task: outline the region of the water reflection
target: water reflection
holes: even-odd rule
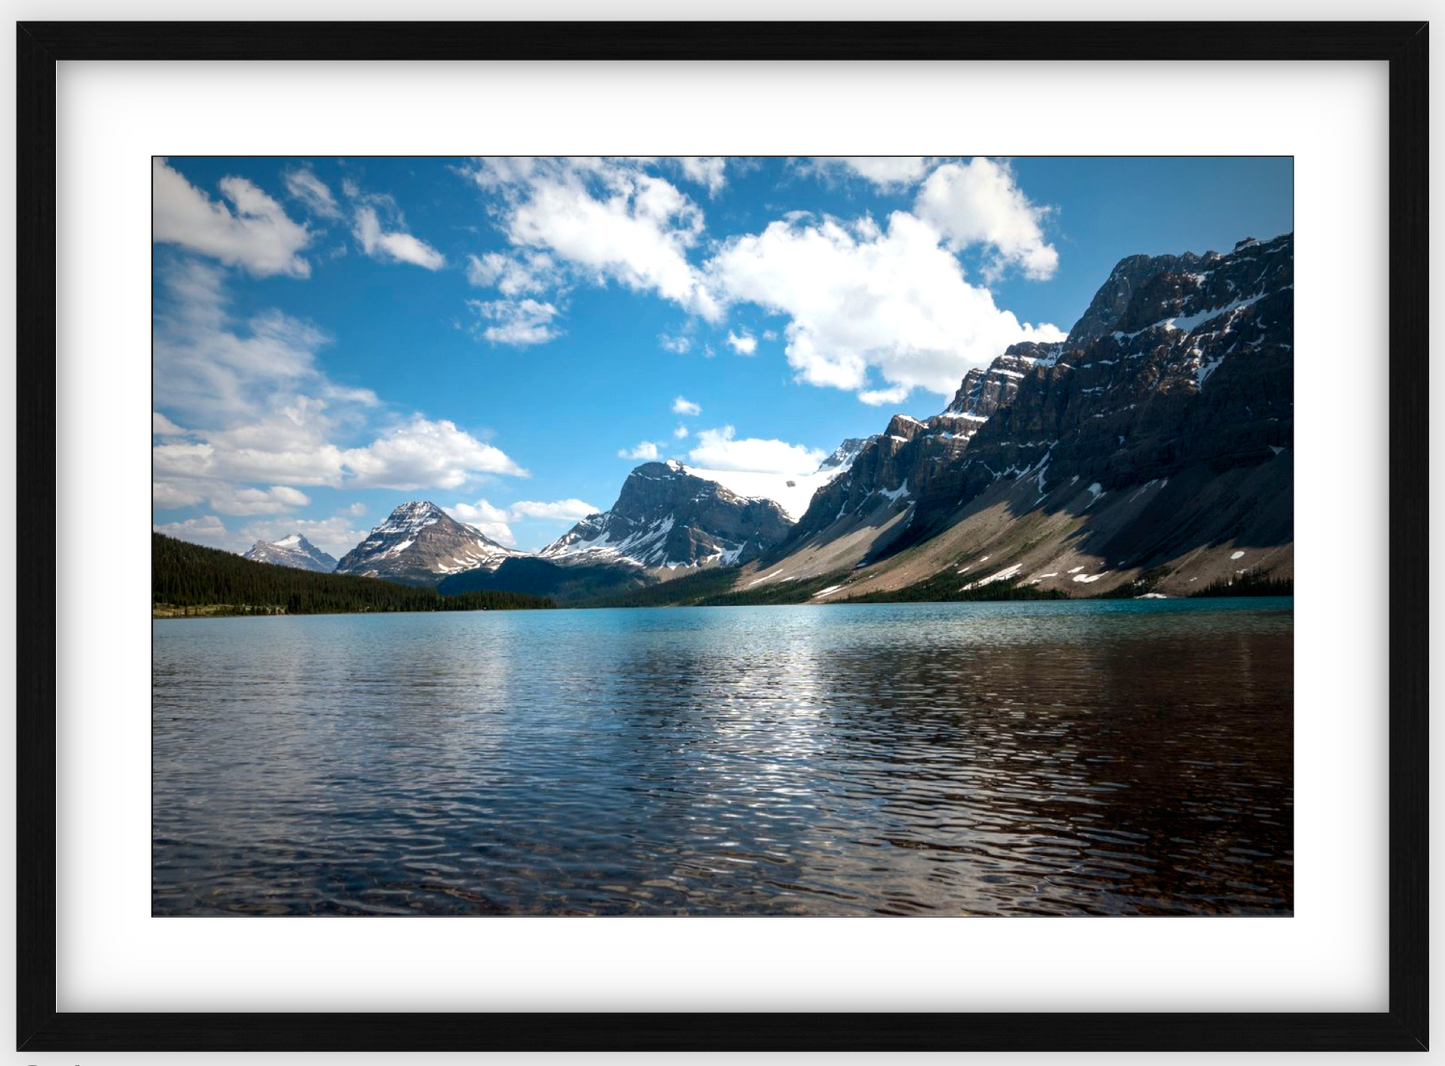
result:
[[[154,623],[154,911],[158,914],[673,914],[1280,914],[1292,910],[1292,613],[1286,600],[840,606],[167,621]]]

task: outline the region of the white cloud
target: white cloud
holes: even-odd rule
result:
[[[986,273],[996,276],[1009,266],[1017,266],[1030,278],[1043,280],[1053,276],[1058,266],[1058,252],[1043,239],[1042,222],[1048,210],[1032,203],[1018,186],[1008,165],[977,157],[966,164],[950,163],[935,168],[918,194],[914,212],[941,234],[948,246],[955,251],[977,244],[991,246],[996,254]]]
[[[214,547],[229,548],[233,538],[219,518],[213,515],[207,515],[202,517],[164,524],[153,524],[153,530],[162,534],[192,542]]]
[[[480,499],[475,504],[459,503],[449,508],[444,508],[452,517],[479,530],[482,534],[499,543],[509,546],[515,545],[516,538],[508,523],[507,512],[494,506],[484,499]]]
[[[851,223],[800,216],[771,223],[762,233],[729,239],[708,266],[715,289],[734,301],[747,301],[788,316],[785,354],[799,382],[858,391],[878,391],[869,381],[875,372],[892,388],[920,387],[950,396],[968,369],[986,364],[1013,342],[1060,340],[1064,334],[1052,326],[1021,325],[1012,313],[997,308],[989,291],[967,284],[958,258],[941,245],[938,231],[908,212],[894,212],[885,231],[868,217]]]
[[[217,259],[227,265],[240,266],[257,276],[286,275],[299,278],[310,276],[310,264],[297,254],[310,243],[312,235],[306,227],[289,219],[280,204],[243,177],[227,176],[219,182],[220,191],[233,207],[212,200],[162,159],[153,159],[153,241],[173,244]]]
[[[643,441],[631,449],[622,449],[617,453],[620,458],[649,461],[657,461],[661,454],[661,444],[647,441]]]
[[[355,502],[338,512],[338,516],[360,517],[365,515],[368,510],[367,506],[363,503],[359,502]]]
[[[859,400],[868,405],[875,406],[900,403],[905,400],[911,391],[911,387],[904,385],[898,385],[887,388],[861,391],[857,394]]]
[[[800,164],[819,173],[854,175],[893,190],[920,185],[913,212],[894,211],[884,228],[868,217],[848,222],[791,211],[761,232],[727,239],[699,266],[688,258],[705,247],[702,211],[673,185],[648,171],[654,160],[488,159],[463,172],[493,199],[489,206],[516,254],[474,264],[478,279],[522,291],[562,284],[562,279],[533,270],[526,256],[541,256],[566,278],[605,284],[613,279],[639,291],[654,293],[713,323],[720,323],[730,305],[749,302],[786,316],[786,354],[798,382],[855,390],[867,403],[890,403],[917,386],[949,396],[968,369],[985,364],[1015,341],[1062,339],[1053,325],[1029,326],[997,306],[987,289],[968,283],[958,254],[968,249],[982,249],[986,280],[1013,266],[1036,279],[1054,271],[1058,253],[1044,240],[1041,222],[1049,210],[1029,202],[1006,165],[984,159],[938,165],[930,159],[836,157]],[[516,336],[514,343],[537,343],[552,336],[555,304],[536,304],[550,313],[525,317],[519,305],[491,304],[490,316],[516,326],[494,325],[495,337]],[[728,344],[743,354],[756,353],[758,341],[750,332],[729,331]],[[686,335],[661,334],[659,345],[682,354],[697,347]],[[687,173],[692,164],[675,158],[667,162]]]
[[[408,422],[393,428],[366,447],[347,449],[341,452],[342,482],[359,487],[374,487],[410,490],[432,487],[457,488],[477,473],[502,474],[525,477],[530,475],[502,451],[459,429],[450,420],[431,420],[417,414]]]
[[[434,271],[445,265],[445,257],[433,247],[410,233],[383,229],[376,210],[370,206],[357,207],[354,219],[353,233],[366,254],[379,260],[409,263]]]
[[[773,439],[746,438],[737,440],[735,428],[729,424],[720,429],[704,430],[698,433],[698,445],[689,452],[691,462],[700,467],[723,471],[747,471],[786,474],[804,474],[814,472],[826,456],[827,452]]]
[[[724,157],[677,157],[677,163],[687,179],[705,187],[710,196],[716,196],[725,185],[725,167],[726,161]]]
[[[187,484],[164,480],[153,481],[153,507],[163,510],[169,510],[193,505],[202,501],[206,496]]]
[[[220,488],[210,496],[210,506],[220,514],[241,516],[284,513],[295,508],[307,505],[311,501],[303,492],[286,486],[273,486],[268,489],[252,488],[235,488],[227,486]]]
[[[156,404],[192,417],[204,425],[255,413],[279,388],[288,391],[304,389],[319,397],[337,399],[336,390],[316,368],[316,354],[330,339],[313,325],[271,310],[259,313],[239,324],[230,315],[223,270],[196,260],[162,265],[154,331],[154,397]],[[364,403],[364,394],[351,390],[346,398]]]
[[[757,339],[745,331],[739,335],[729,331],[726,340],[728,344],[735,351],[740,354],[749,356],[755,354],[757,350]]]
[[[457,428],[452,422],[414,414],[408,419],[378,419],[382,407],[372,391],[333,383],[316,365],[315,353],[328,339],[313,327],[275,312],[263,312],[242,325],[231,319],[219,270],[193,261],[162,270],[153,343],[155,401],[162,411],[153,412],[153,505],[161,510],[209,501],[221,513],[252,514],[300,505],[306,498],[296,486],[415,488],[452,488],[483,474],[526,476],[526,471],[499,449]]]
[[[560,286],[565,278],[550,254],[536,252],[511,257],[494,251],[480,256],[472,255],[468,257],[467,280],[475,287],[495,286],[503,296],[511,297],[542,292]]]
[[[159,412],[153,412],[153,436],[169,436],[184,435],[186,431]]]
[[[673,432],[674,438],[679,440],[684,439],[689,435],[689,431],[688,427],[680,423],[679,423]]]
[[[473,327],[472,334],[490,342],[521,347],[548,342],[561,335],[561,331],[552,324],[559,311],[553,304],[540,302],[531,298],[519,300],[478,301],[469,299],[468,305],[478,316],[492,324]]]
[[[507,507],[499,507],[482,498],[473,504],[459,503],[444,509],[454,518],[478,529],[485,535],[500,543],[512,546],[516,544],[516,537],[510,524],[532,520],[574,522],[600,511],[593,505],[574,498],[550,502],[520,501]]]
[[[686,255],[702,239],[703,212],[671,183],[646,171],[643,160],[574,159],[483,159],[467,174],[483,191],[500,194],[499,219],[510,242],[519,248],[545,252],[568,265],[578,277],[600,285],[612,279],[637,291],[654,293],[714,322],[722,312]]]
[[[674,400],[671,409],[673,413],[687,416],[695,416],[700,415],[702,410],[699,404],[688,400],[682,396],[677,396]]]
[[[529,518],[538,519],[576,521],[599,512],[600,508],[575,498],[569,498],[552,502],[520,501],[511,505],[508,510],[509,517],[516,522]]]
[[[284,180],[289,194],[302,203],[312,215],[332,219],[342,218],[342,212],[329,187],[317,177],[309,167],[301,167],[284,174]]]
[[[884,191],[897,191],[915,184],[928,172],[929,160],[921,157],[818,157],[803,167],[825,177],[836,174],[860,177],[870,182]]]

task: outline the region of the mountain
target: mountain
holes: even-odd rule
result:
[[[747,562],[783,541],[792,526],[786,511],[771,499],[743,497],[718,482],[692,474],[678,461],[643,463],[629,474],[611,510],[588,516],[538,554],[541,558],[556,563],[619,564],[653,570],[733,565]]]
[[[889,593],[934,580],[941,594],[994,580],[1080,595],[1143,586],[1172,596],[1249,574],[1292,578],[1293,235],[1266,241],[1244,239],[1229,254],[1133,256],[1120,261],[1063,343],[1013,345],[982,370],[969,371],[946,410],[924,421],[900,414],[860,449],[849,470],[818,491],[786,541],[740,579],[740,586],[839,575],[817,599]]]
[[[447,576],[475,569],[494,570],[506,559],[526,554],[492,541],[475,529],[454,520],[432,502],[409,502],[397,507],[383,523],[373,528],[365,540],[342,558],[336,567],[336,573],[382,578],[407,584],[435,586]]]
[[[494,571],[479,569],[445,577],[436,589],[443,597],[478,591],[506,591],[546,597],[560,604],[565,604],[628,593],[656,583],[656,579],[635,565],[619,564],[558,563],[531,556],[505,559]]]
[[[293,567],[252,561],[230,552],[201,546],[152,532],[153,618],[255,615],[533,609],[554,607],[552,600],[505,591],[476,591],[446,598],[430,588],[421,588],[352,576],[316,573]]]
[[[294,533],[276,542],[258,541],[243,555],[244,559],[322,573],[331,573],[336,569],[337,560],[314,546],[299,533]]]

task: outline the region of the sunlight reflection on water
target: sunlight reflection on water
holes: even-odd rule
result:
[[[1292,910],[1292,602],[1281,600],[865,605],[173,620],[153,622],[154,908],[155,914],[1278,914]]]

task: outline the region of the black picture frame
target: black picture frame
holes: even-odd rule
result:
[[[32,514],[54,513],[56,501],[56,62],[68,60],[649,60],[1249,60],[1253,61],[1372,60],[1389,64],[1390,546],[1392,573],[1428,573],[1428,333],[1428,23],[175,23],[17,22],[17,504]],[[1401,1050],[1427,1047],[1428,953],[1428,589],[1424,581],[1392,582],[1389,589],[1389,1010],[1377,1013],[546,1014],[542,1013],[58,1013],[56,1009],[56,776],[56,618],[52,570],[17,560],[17,804],[16,1047],[29,1052],[158,1051],[766,1050]]]

